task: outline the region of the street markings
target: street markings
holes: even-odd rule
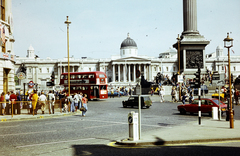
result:
[[[48,145],[62,143],[66,143],[79,141],[90,140],[97,139],[95,138],[86,138],[84,139],[70,140],[55,142],[50,142],[38,144],[34,144],[21,146],[17,146],[16,148],[20,148],[31,147],[37,146]]]
[[[5,119],[1,119],[2,123],[4,121],[7,121],[6,118]]]
[[[1,136],[4,137],[9,136],[22,135],[36,134],[41,133],[47,133],[45,132],[50,133],[55,132],[58,130],[54,130],[52,131],[46,131],[34,132],[22,133],[10,134],[6,134],[0,135],[1,138]]]

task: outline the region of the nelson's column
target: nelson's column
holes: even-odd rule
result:
[[[203,73],[206,72],[205,63],[205,48],[210,42],[203,37],[205,36],[200,35],[198,30],[197,29],[197,4],[196,0],[183,0],[183,25],[184,29],[181,35],[180,40],[180,73],[184,72],[187,78],[191,78],[196,71],[197,71],[198,65],[199,64],[201,69]],[[173,45],[174,49],[175,47],[178,51],[178,42]]]

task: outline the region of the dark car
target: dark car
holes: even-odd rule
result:
[[[219,109],[219,105],[220,103],[221,107],[222,114],[224,111],[225,113],[227,109],[227,105],[215,98],[203,98],[199,99],[201,100],[201,113],[209,113],[210,116],[212,113],[212,107],[218,107]],[[198,99],[194,100],[191,104],[184,104],[180,105],[177,107],[181,114],[186,114],[186,112],[194,113],[198,113],[198,110],[199,100]]]
[[[138,95],[133,95],[129,97],[129,99],[125,101],[126,100],[122,101],[122,104],[125,109],[127,106],[135,107],[133,106],[138,106],[139,104],[138,99],[139,99]],[[151,106],[152,106],[152,102],[149,95],[141,95],[141,108],[145,107],[148,108]]]
[[[201,85],[201,94],[202,96],[204,91],[204,94],[208,94],[208,87],[205,85]],[[194,95],[198,95],[198,88],[194,88]]]

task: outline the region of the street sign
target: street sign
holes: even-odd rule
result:
[[[33,81],[30,81],[28,84],[31,89],[35,84],[34,85]]]
[[[212,84],[215,86],[223,86],[225,83],[224,78],[225,80],[225,74],[223,73],[219,73],[221,74],[213,74],[212,77]]]

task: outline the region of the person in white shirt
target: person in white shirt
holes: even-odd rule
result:
[[[41,92],[41,94],[39,98],[40,103],[42,112],[42,114],[44,114],[44,110],[45,112],[47,98],[46,97],[44,94],[44,92]]]
[[[49,114],[52,114],[50,113],[54,114],[54,110],[55,98],[54,93],[53,95],[52,91],[49,91],[48,97],[49,101]]]
[[[79,95],[76,93],[74,93],[74,96],[73,101],[74,99],[75,112],[77,111],[79,99]]]

